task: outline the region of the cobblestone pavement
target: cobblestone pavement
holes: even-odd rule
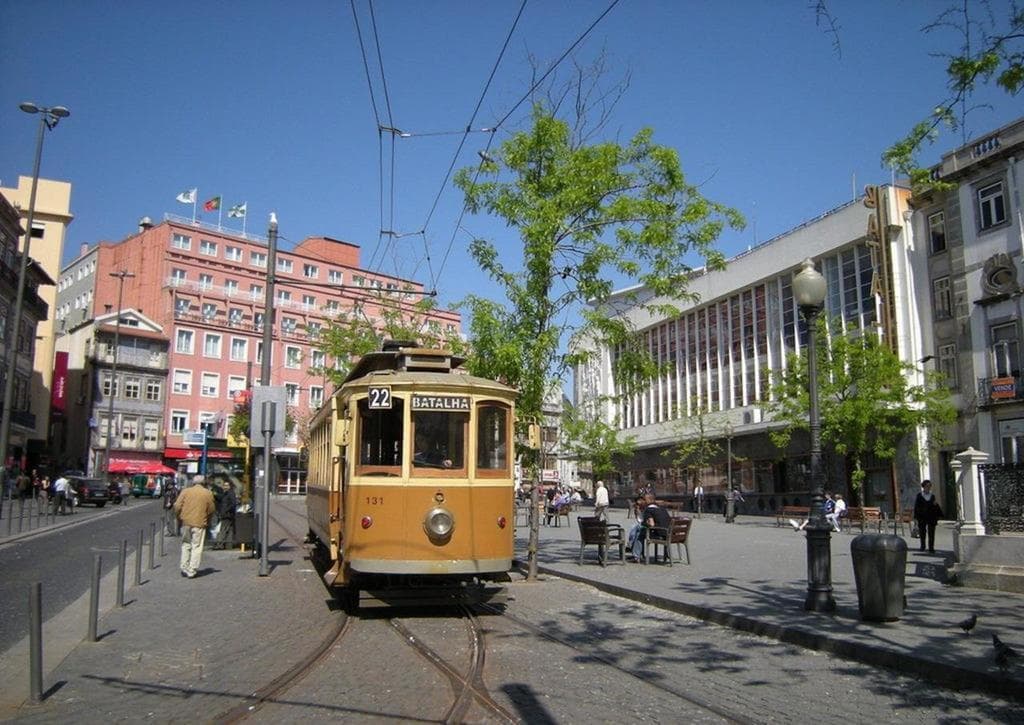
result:
[[[914,667],[944,669],[953,652],[955,666],[996,677],[1018,678],[1020,666],[1004,674],[993,669],[988,631],[994,627],[1009,643],[1024,649],[1018,596],[951,588],[921,576],[908,580],[909,613],[898,623],[874,626],[859,622],[846,580],[842,548],[832,546],[839,612],[833,617],[803,613],[792,601],[801,599],[804,546],[801,536],[757,521],[730,526],[706,519],[696,523],[692,566],[578,566],[574,527],[542,530],[542,567],[587,580],[581,583],[546,575],[537,583],[514,578],[507,616],[481,616],[487,631],[486,685],[494,700],[526,722],[622,721],[795,721],[1019,722],[1020,703],[972,690],[956,691],[922,682]],[[21,722],[114,722],[206,720],[232,708],[319,646],[341,617],[300,545],[274,524],[270,577],[258,577],[256,561],[237,551],[206,551],[201,578],[186,581],[177,572],[175,539],[143,585],[130,590],[130,606],[108,611],[100,621],[101,641],[80,644],[43,678],[47,695],[42,705],[18,704],[27,694],[25,683],[0,683],[0,718]],[[282,722],[318,720],[435,721],[450,701],[451,688],[445,677],[410,649],[379,619],[363,618],[307,677],[253,714],[252,720]],[[864,652],[899,647],[898,672],[783,642],[794,632],[827,641],[855,641]],[[456,662],[464,660],[465,634],[455,618],[418,616],[410,624],[421,638]],[[274,500],[280,522],[294,532],[302,525],[303,499]],[[775,637],[762,637],[709,623],[716,610],[742,623],[757,620]],[[966,636],[954,628],[960,612],[979,610],[978,635]],[[492,722],[482,710],[472,709],[467,721]],[[602,589],[626,589],[626,598]],[[687,616],[687,606],[704,619]]]

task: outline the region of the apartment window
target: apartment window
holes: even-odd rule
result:
[[[222,339],[220,334],[207,333],[205,336],[204,345],[204,357],[219,358],[221,357],[221,341]]]
[[[227,296],[237,296],[239,289],[239,285],[237,280],[229,279],[225,281],[225,285],[224,290]]]
[[[191,237],[178,233],[172,234],[172,247],[177,249],[186,250],[191,250]]]
[[[171,276],[171,286],[181,286],[185,284],[187,280],[187,272],[183,269],[173,268]]]
[[[151,419],[145,419],[143,426],[143,447],[147,449],[157,449],[159,441],[159,422]]]
[[[303,276],[310,279],[318,279],[319,273],[318,266],[310,264],[304,264],[303,269]]]
[[[264,313],[260,312],[256,312],[254,315],[254,328],[257,330],[262,330],[263,326],[264,317]]]
[[[315,340],[319,339],[322,331],[322,324],[318,322],[311,322],[306,325],[307,334],[310,340]]]
[[[297,406],[299,403],[299,385],[292,383],[286,383],[285,386],[286,390],[287,404],[291,406]]]
[[[201,395],[204,397],[217,397],[219,393],[219,374],[215,373],[203,372],[201,379]]]
[[[113,397],[117,397],[117,382],[112,380],[112,376],[108,373],[103,376],[101,390],[104,398]]]
[[[240,326],[243,321],[243,310],[240,308],[230,308],[228,316],[229,324],[232,326]]]
[[[216,316],[217,312],[217,308],[216,304],[212,303],[203,303],[202,308],[202,315],[205,321],[209,321],[213,320]]]
[[[205,240],[205,239],[200,242],[199,252],[203,255],[217,257],[217,243],[210,240]]]
[[[353,283],[357,286],[361,287],[365,286],[366,282],[365,278],[360,275],[353,275]]]
[[[293,270],[293,264],[292,260],[285,258],[277,258],[277,271],[291,273]]]
[[[983,231],[1003,223],[1006,219],[1005,201],[1002,180],[981,188],[977,192],[979,211],[980,227]]]
[[[250,263],[254,266],[262,268],[266,268],[267,264],[267,257],[266,253],[251,251],[250,254]]]
[[[255,300],[262,299],[264,291],[262,285],[251,284],[249,289],[251,298]]]
[[[171,434],[181,435],[188,430],[189,416],[189,411],[173,410],[171,413]]]
[[[933,304],[934,314],[936,319],[948,319],[952,314],[952,297],[949,277],[943,277],[933,280]]]
[[[209,274],[201,273],[199,276],[199,286],[201,290],[206,291],[212,289],[213,285],[213,276]]]
[[[930,250],[933,255],[946,250],[946,237],[944,219],[944,212],[939,211],[928,216],[928,221],[930,245]]]
[[[190,355],[194,353],[194,331],[185,329],[178,329],[176,335],[176,344],[175,348],[176,352]]]
[[[172,376],[173,384],[172,391],[176,394],[191,394],[192,372],[189,370],[174,370]]]
[[[335,313],[340,310],[340,305],[339,301],[335,300],[328,300],[325,304],[324,308],[326,312]]]
[[[125,385],[124,398],[131,400],[139,400],[141,396],[141,380],[137,377],[129,377],[125,379]]]
[[[227,387],[227,397],[230,399],[234,399],[237,394],[245,390],[247,385],[247,382],[245,378],[241,376],[229,376]]]
[[[134,419],[124,419],[121,424],[121,445],[124,447],[134,447],[138,437],[138,421]]]
[[[310,401],[310,405],[315,408],[321,407],[323,403],[324,393],[324,388],[321,386],[310,386],[309,393]]]
[[[162,383],[157,380],[148,380],[146,383],[146,400],[149,402],[159,402],[162,397]]]
[[[263,357],[263,341],[257,341],[256,346],[256,363],[261,365]]]
[[[342,271],[338,270],[328,270],[328,282],[332,284],[343,284],[343,275]]]
[[[232,246],[226,246],[225,253],[225,257],[228,261],[241,262],[243,257],[243,253],[241,248]]]
[[[278,290],[277,298],[278,302],[287,302],[291,300],[291,292],[286,290]]]
[[[297,328],[297,321],[295,318],[287,317],[283,317],[281,323],[283,332],[289,334],[294,334]]]
[[[1019,345],[1017,329],[1015,322],[993,326],[992,331],[992,344],[993,372],[996,377],[1018,376],[1020,372],[1019,357]]]
[[[230,358],[234,361],[246,361],[247,355],[248,340],[243,338],[232,338]]]
[[[957,348],[956,344],[946,344],[938,347],[937,364],[937,369],[944,377],[943,381],[946,386],[952,389],[958,389],[958,383]]]
[[[286,354],[285,364],[287,368],[298,369],[301,365],[302,353],[301,348],[294,346],[286,346],[285,350]]]
[[[185,315],[189,312],[191,307],[190,300],[186,298],[179,297],[175,299],[175,315],[180,316]]]
[[[316,307],[316,300],[315,296],[311,295],[303,295],[302,300],[303,308],[307,310],[314,310]]]

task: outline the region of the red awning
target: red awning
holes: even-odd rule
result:
[[[164,455],[165,458],[190,460],[199,460],[202,455],[201,449],[181,448],[165,448]],[[207,455],[208,459],[233,459],[235,456],[231,451],[219,450],[208,450]]]
[[[108,473],[122,474],[145,473],[162,473],[167,472],[162,470],[154,470],[158,468],[163,469],[167,467],[157,460],[145,460],[121,458],[112,458],[107,468]],[[169,472],[174,472],[173,469]]]

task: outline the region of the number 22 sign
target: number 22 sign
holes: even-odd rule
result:
[[[386,386],[372,386],[368,388],[368,405],[369,409],[392,409],[392,400],[390,387]]]

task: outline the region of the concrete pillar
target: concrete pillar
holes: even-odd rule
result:
[[[978,467],[989,459],[989,454],[971,448],[956,455],[952,465],[956,474],[958,495],[960,506],[960,520],[958,528],[960,535],[972,535],[983,536],[986,532],[981,519],[983,508],[983,495]]]

